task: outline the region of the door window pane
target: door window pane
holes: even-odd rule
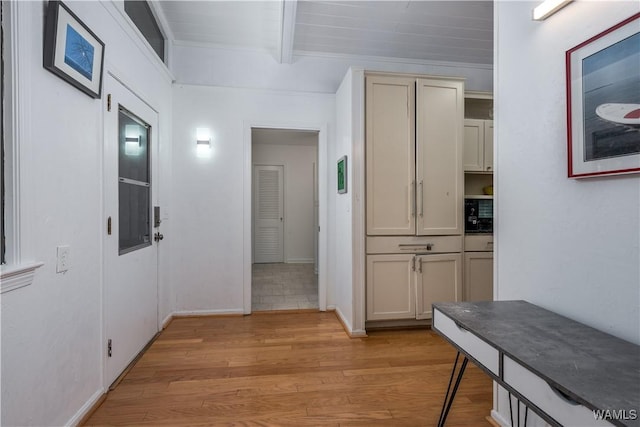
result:
[[[148,145],[149,127],[143,122],[138,120],[132,115],[125,110],[121,109],[119,113],[119,177],[147,183],[149,182],[149,166]]]
[[[119,251],[120,255],[151,245],[151,189],[149,161],[149,138],[151,130],[149,126],[128,111],[120,107],[119,112],[119,142],[118,146],[119,162],[119,183],[118,187],[119,195]]]
[[[151,230],[149,218],[150,218],[150,211],[149,188],[127,183],[119,182],[119,250],[120,254],[126,253],[136,249],[148,246],[151,244],[150,236]]]

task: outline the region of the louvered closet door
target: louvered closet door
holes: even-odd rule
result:
[[[284,227],[283,208],[283,166],[254,166],[254,173],[254,259],[254,263],[276,263],[283,262],[284,256],[283,231]]]

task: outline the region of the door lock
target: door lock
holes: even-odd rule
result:
[[[154,241],[158,242],[159,241],[163,240],[164,236],[160,232],[156,232],[154,235]]]

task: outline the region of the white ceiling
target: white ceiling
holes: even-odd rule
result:
[[[478,64],[493,64],[493,2],[489,0],[457,1],[429,1],[423,0],[401,1],[344,1],[276,0],[254,1],[235,0],[217,1],[162,1],[158,3],[172,38],[180,43],[270,51],[280,62],[289,62],[297,55],[342,55],[392,58],[419,61],[437,61]]]

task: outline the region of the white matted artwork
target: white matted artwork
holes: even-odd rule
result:
[[[640,172],[640,12],[595,36],[566,52],[567,88],[568,177],[576,178]]]

